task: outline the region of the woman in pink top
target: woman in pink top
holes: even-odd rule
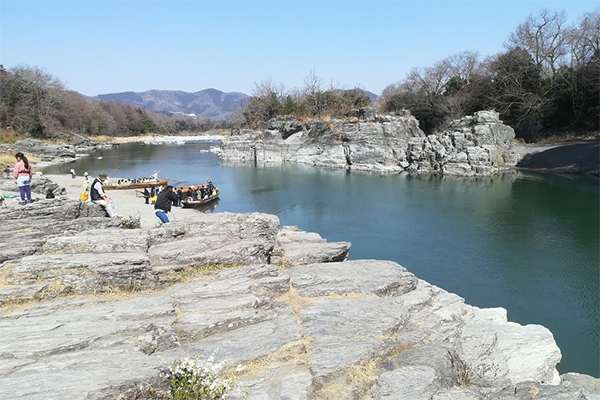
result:
[[[21,152],[18,152],[15,156],[17,161],[14,167],[14,173],[13,180],[19,188],[21,200],[21,204],[31,202],[31,193],[30,186],[32,179],[32,168],[28,161],[27,157]]]

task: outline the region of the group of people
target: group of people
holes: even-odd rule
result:
[[[146,187],[143,192],[147,204],[153,200],[155,216],[163,223],[169,223],[168,213],[171,211],[172,205],[182,206],[184,194],[181,188],[175,190],[174,186],[168,185],[164,190],[161,186],[157,189],[153,186],[150,191]],[[110,218],[120,218],[115,211],[114,203],[104,190],[103,186],[108,180],[107,174],[101,173],[89,184],[89,175],[86,170],[84,174],[84,192],[80,199],[98,204],[104,207]],[[31,186],[33,175],[33,169],[27,158],[21,151],[15,154],[16,162],[13,169],[13,180],[19,189],[20,195],[20,203],[25,204],[31,202]],[[216,194],[216,188],[210,180],[208,184],[189,188],[186,195],[194,200],[204,199]],[[154,182],[158,180],[158,174],[156,170],[151,178],[129,179],[118,180],[117,185],[125,185],[136,183]],[[70,172],[73,179],[77,176],[73,168]],[[83,194],[87,194],[84,200]]]
[[[153,187],[149,190],[145,188],[143,194],[146,199],[146,205],[153,199],[154,207],[154,213],[161,222],[165,224],[170,222],[167,214],[170,212],[173,204],[180,205],[184,194],[180,191],[181,197],[176,193],[173,186],[169,185],[163,189],[162,186],[158,188]],[[89,189],[89,197],[90,201],[103,206],[108,214],[111,218],[119,218],[115,212],[114,203],[105,192],[103,186],[107,179],[107,175],[102,173],[95,178]]]
[[[149,191],[148,187],[146,187],[142,193],[142,195],[145,199],[145,204],[155,204],[158,195],[163,189],[162,185],[161,185],[157,187],[151,187]]]
[[[136,184],[153,183],[158,181],[158,173],[155,171],[152,177],[147,177],[135,179],[121,179],[117,180],[116,185],[119,186],[128,186]]]
[[[208,181],[206,185],[192,186],[189,187],[186,193],[187,197],[195,201],[211,198],[209,197],[214,196],[217,194],[216,188],[212,182],[213,181]]]

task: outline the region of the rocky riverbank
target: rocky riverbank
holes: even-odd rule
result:
[[[20,151],[28,155],[34,155],[41,160],[34,165],[37,169],[46,167],[52,165],[67,163],[88,155],[95,150],[102,147],[112,147],[111,143],[98,143],[91,140],[80,135],[73,135],[74,144],[52,144],[34,139],[28,139],[20,140],[12,144],[0,144],[0,154],[5,153],[13,155]]]
[[[597,399],[597,379],[575,375],[559,376],[555,368],[561,356],[550,331],[541,326],[509,323],[504,308],[482,309],[465,304],[464,299],[419,279],[397,263],[374,260],[345,261],[351,244],[344,242],[329,243],[317,234],[280,226],[276,216],[263,214],[194,214],[163,227],[147,229],[123,229],[119,220],[106,218],[101,207],[60,197],[22,206],[14,204],[0,209],[3,231],[0,242],[0,399],[95,399],[132,398],[142,385],[160,388],[166,384],[160,373],[186,354],[206,358],[213,355],[222,372],[236,375],[238,390],[233,398],[288,399]]]
[[[150,135],[123,137],[118,137],[114,139],[114,143],[142,143],[158,145],[165,144],[183,143],[203,141],[221,141],[226,136],[221,132],[208,132],[192,135],[164,136],[156,135]]]
[[[86,156],[98,148],[103,147],[110,147],[110,144],[100,144],[92,141],[82,136],[76,135],[77,142],[71,145],[63,144],[51,144],[39,140],[31,139],[20,140],[12,144],[6,144],[0,145],[0,154],[8,154],[12,156],[18,152],[23,152],[29,156],[33,156],[39,159],[40,161],[33,162],[35,175],[32,181],[31,187],[32,193],[41,195],[42,199],[49,191],[56,195],[65,195],[67,192],[63,185],[60,185],[41,175],[39,169],[52,165],[61,164],[72,162],[79,158]],[[12,180],[13,169],[12,166],[6,166],[2,172],[0,179],[0,192],[19,192]],[[78,194],[72,193],[75,197]]]
[[[224,161],[263,163],[294,162],[318,166],[384,173],[410,172],[415,173],[434,173],[457,176],[482,176],[491,175],[514,166],[519,158],[513,147],[514,130],[500,121],[497,113],[492,111],[482,111],[452,122],[448,131],[440,135],[426,135],[419,127],[418,121],[407,112],[401,115],[379,115],[372,109],[357,110],[354,116],[341,120],[301,122],[293,119],[278,118],[270,121],[268,129],[263,132],[245,132],[241,135],[225,137],[218,156]]]

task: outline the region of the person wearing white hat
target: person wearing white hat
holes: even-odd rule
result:
[[[109,217],[114,218],[119,218],[116,214],[114,206],[114,203],[108,196],[105,192],[102,185],[107,179],[107,175],[102,173],[98,175],[98,176],[93,182],[90,189],[90,199],[93,203],[98,204],[104,207]]]

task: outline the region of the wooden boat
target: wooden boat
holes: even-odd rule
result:
[[[169,179],[161,179],[159,180],[153,180],[145,182],[133,183],[126,185],[103,185],[103,190],[116,190],[137,189],[141,189],[160,186],[166,186]]]
[[[220,190],[216,189],[215,188],[216,192],[217,193],[204,199],[194,200],[192,198],[188,197],[183,200],[182,199],[183,208],[189,208],[200,207],[219,199]]]

